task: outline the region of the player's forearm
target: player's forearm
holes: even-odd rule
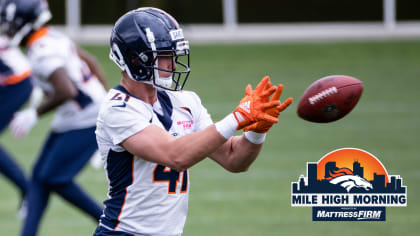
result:
[[[213,125],[202,131],[190,134],[177,139],[173,141],[169,148],[172,157],[173,165],[179,170],[184,170],[189,168],[205,158],[226,142],[226,140],[216,129],[214,125]]]
[[[234,139],[232,143],[232,151],[229,158],[231,160],[231,164],[232,168],[238,172],[242,172],[248,170],[248,169],[255,160],[260,152],[262,148],[262,144],[255,144],[248,141],[245,137],[245,135],[243,135],[238,137],[234,137]]]
[[[48,78],[49,83],[53,86],[53,93],[47,98],[45,102],[40,105],[37,109],[38,115],[42,115],[54,109],[77,96],[77,89],[71,80],[68,76],[67,71],[64,67],[60,67],[53,72]]]
[[[154,125],[151,125],[134,135],[123,141],[120,145],[125,149],[134,155],[145,160],[163,165],[179,171],[187,169],[205,158],[211,153],[221,146],[227,140],[219,134],[214,125],[211,126],[201,131],[183,136],[179,138],[175,139],[168,133],[161,128]]]
[[[55,94],[50,97],[48,97],[44,103],[40,104],[40,106],[36,109],[37,111],[38,116],[44,115],[45,114],[53,110],[63,104],[68,100],[72,98],[73,97],[62,95],[64,94],[57,93],[53,93]]]
[[[243,172],[247,170],[257,157],[262,148],[262,144],[256,144],[249,142],[244,135],[241,136],[235,136],[231,138],[222,146],[215,152],[209,156],[227,170],[234,173]]]

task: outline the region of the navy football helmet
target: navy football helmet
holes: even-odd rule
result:
[[[130,78],[136,81],[147,83],[159,88],[170,90],[181,90],[184,86],[190,72],[189,61],[189,42],[184,40],[183,32],[174,18],[162,10],[155,8],[140,8],[131,11],[120,17],[113,28],[110,40],[110,58],[119,66],[121,70],[127,72]],[[171,57],[172,65],[171,70],[158,67],[158,61],[160,57]],[[159,71],[171,72],[171,76],[167,78],[163,78],[159,76]]]
[[[13,46],[17,46],[28,34],[34,30],[38,29],[51,19],[52,16],[49,10],[48,3],[44,0],[0,0],[0,17],[1,33],[7,35],[11,40],[10,44]]]

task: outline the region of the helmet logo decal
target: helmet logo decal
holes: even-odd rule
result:
[[[183,39],[184,37],[182,29],[179,29],[175,30],[171,30],[169,33],[171,37],[172,41],[177,41],[175,40]]]

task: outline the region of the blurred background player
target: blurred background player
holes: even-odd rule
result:
[[[195,92],[181,91],[190,73],[189,62],[189,42],[185,41],[182,30],[175,19],[164,11],[154,8],[141,8],[127,13],[116,22],[111,35],[111,58],[122,70],[121,84],[110,90],[99,112],[96,134],[101,155],[106,158],[105,167],[109,185],[108,199],[104,202],[105,208],[95,235],[182,235],[187,214],[189,185],[188,168],[208,156],[230,172],[246,171],[259,154],[267,132],[273,123],[277,122],[277,116],[292,102],[291,98],[281,105],[278,99],[283,87],[271,86],[268,76],[264,78],[254,92],[249,85],[246,89],[246,94],[235,111],[222,120],[214,124]],[[244,128],[249,131],[240,136],[233,136],[236,131]],[[269,99],[274,92],[273,99]]]
[[[14,113],[20,109],[30,97],[33,86],[30,77],[31,71],[29,62],[18,48],[12,47],[8,47],[8,40],[5,36],[0,36],[0,115],[0,132],[2,132],[12,119]],[[0,146],[0,172],[14,184],[17,185],[22,201],[27,191],[28,185],[23,171],[6,150]]]
[[[66,200],[83,211],[97,221],[102,213],[102,208],[74,182],[74,178],[97,149],[97,145],[94,131],[99,105],[105,94],[106,80],[101,69],[95,59],[86,52],[80,49],[64,35],[45,25],[51,17],[47,2],[38,0],[5,0],[0,7],[1,25],[5,34],[11,38],[11,44],[24,47],[32,67],[34,76],[47,95],[42,104],[36,109],[31,108],[16,113],[10,125],[12,133],[15,137],[24,137],[37,122],[38,117],[56,109],[55,117],[52,123],[52,129],[33,168],[31,180],[26,199],[28,204],[28,211],[21,235],[36,235],[41,218],[48,203],[50,194],[53,190]]]

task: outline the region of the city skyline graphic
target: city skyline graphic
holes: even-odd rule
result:
[[[352,169],[355,175],[358,175],[363,178],[369,181],[372,181],[376,175],[385,175],[385,182],[388,183],[389,179],[388,174],[385,168],[379,160],[371,154],[367,152],[356,149],[343,149],[333,152],[327,154],[318,161],[318,173],[317,177],[320,181],[325,178],[325,170],[328,166],[327,162],[335,162],[335,166],[341,168],[345,168]],[[359,164],[354,164],[356,162]],[[363,174],[360,173],[363,172]]]
[[[398,175],[389,175],[385,167],[379,159],[368,152],[357,148],[341,148],[328,153],[316,162],[306,162],[306,177],[303,173],[298,177],[297,181],[291,183],[291,203],[292,207],[312,207],[312,221],[386,221],[386,207],[407,207],[407,186],[403,186],[403,179]]]
[[[307,163],[307,173],[308,173],[306,181],[304,176],[300,176],[298,182],[293,183],[292,188],[292,193],[347,193],[346,189],[336,185],[331,184],[329,180],[325,178],[321,180],[316,178],[317,174],[317,163]],[[406,187],[402,186],[402,179],[398,176],[391,176],[391,181],[386,181],[385,175],[379,175],[375,174],[374,179],[368,182],[372,184],[373,188],[372,190],[368,191],[361,189],[354,188],[351,192],[356,193],[405,193]],[[335,162],[328,162],[328,170],[338,168],[335,166]],[[363,178],[363,169],[359,170],[361,175],[358,175]],[[326,174],[327,178],[329,177],[329,174]]]
[[[353,150],[345,149],[340,154],[340,150],[326,155],[317,162],[307,163],[307,176],[305,177],[301,175],[298,180],[299,181],[292,184],[292,192],[295,193],[406,193],[406,188],[402,183],[402,178],[399,176],[389,176],[385,168],[380,161],[368,153],[365,154],[356,149],[354,153]],[[351,181],[356,178],[364,182],[365,186],[369,186],[369,188],[360,188],[356,187],[349,190],[337,184],[332,184],[334,179],[341,176],[346,177]]]

